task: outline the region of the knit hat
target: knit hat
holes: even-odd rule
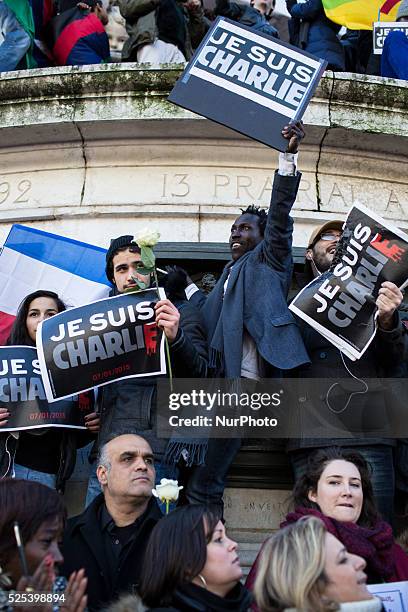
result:
[[[330,230],[342,231],[343,225],[343,221],[337,220],[329,221],[322,225],[317,227],[312,233],[309,239],[307,248],[312,248],[318,240],[320,235]]]
[[[105,270],[106,276],[111,283],[113,282],[113,270],[110,264],[113,258],[116,251],[125,247],[132,245],[137,246],[133,241],[134,237],[130,235],[124,235],[117,238],[111,240],[111,242],[106,254],[106,265]]]
[[[397,13],[397,22],[400,18],[404,17],[408,17],[408,0],[402,0]]]

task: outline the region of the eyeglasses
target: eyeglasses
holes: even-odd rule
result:
[[[319,240],[332,241],[336,240],[340,240],[342,234],[340,233],[324,233],[319,236]]]

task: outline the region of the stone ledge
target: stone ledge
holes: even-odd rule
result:
[[[5,73],[0,76],[0,128],[35,125],[103,121],[182,119],[204,121],[209,129],[209,137],[223,133],[223,129],[205,120],[166,101],[167,96],[182,70],[181,65],[170,65],[154,66],[129,63],[66,67]],[[311,125],[330,127],[341,127],[361,131],[393,133],[408,137],[408,82],[354,74],[325,72],[306,113],[305,122]]]
[[[252,203],[263,206],[268,204],[277,156],[276,152],[231,130],[168,103],[166,98],[183,67],[179,65],[153,66],[130,64],[109,64],[100,66],[67,67],[0,74],[0,204],[2,215],[0,243],[13,222],[26,222],[46,230],[105,245],[107,235],[121,233],[132,223],[154,224],[165,241],[192,242],[220,242],[225,240],[225,228],[233,219],[237,209]],[[302,147],[300,162],[303,175],[293,214],[296,220],[294,242],[302,246],[315,225],[332,217],[343,219],[354,201],[359,201],[402,226],[407,227],[408,195],[405,167],[408,157],[408,83],[358,75],[326,72],[306,112],[307,138]]]

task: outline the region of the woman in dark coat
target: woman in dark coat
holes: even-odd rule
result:
[[[179,508],[160,520],[152,531],[146,551],[140,584],[139,593],[148,610],[157,612],[164,610],[175,612],[247,612],[252,600],[251,594],[240,584],[242,572],[237,551],[237,544],[226,536],[224,525],[202,505],[192,505]]]
[[[71,475],[75,466],[77,448],[83,447],[93,439],[92,433],[96,433],[99,426],[99,417],[94,413],[90,413],[91,401],[89,394],[81,394],[77,402],[77,411],[89,412],[85,417],[86,431],[60,427],[56,428],[40,427],[25,431],[2,432],[2,427],[7,428],[9,413],[7,408],[0,407],[0,479],[9,476],[38,481],[63,493],[66,481]],[[36,346],[36,332],[40,322],[65,310],[66,306],[55,292],[44,290],[39,290],[26,296],[20,305],[7,344],[11,346]]]

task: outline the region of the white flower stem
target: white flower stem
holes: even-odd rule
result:
[[[168,366],[168,372],[170,384],[170,391],[173,392],[173,385],[172,378],[173,378],[171,362],[170,355],[170,350],[168,341],[166,336],[164,333],[166,355]],[[155,266],[153,271],[154,275],[154,278],[156,286],[156,289],[159,299],[160,297],[156,267]]]

